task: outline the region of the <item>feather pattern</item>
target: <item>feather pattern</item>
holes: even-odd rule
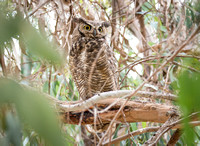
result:
[[[80,96],[83,100],[87,99],[101,92],[105,92],[110,91],[117,90],[118,86],[118,82],[117,81],[118,76],[116,72],[117,70],[116,61],[114,57],[114,53],[113,51],[106,42],[105,35],[101,37],[91,37],[91,35],[82,35],[79,31],[75,30],[75,34],[73,36],[73,43],[72,47],[70,51],[70,56],[69,61],[71,73],[79,92]]]

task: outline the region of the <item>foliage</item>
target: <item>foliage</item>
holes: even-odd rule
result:
[[[144,2],[127,0],[122,1],[118,0],[111,1],[107,0],[102,1],[98,0],[50,1],[19,1],[1,0],[0,5],[0,62],[1,68],[0,91],[1,95],[0,100],[0,126],[1,136],[0,145],[67,145],[78,144],[83,145],[83,141],[80,134],[81,128],[77,125],[61,125],[55,112],[52,108],[39,92],[24,88],[21,84],[26,84],[46,93],[60,100],[67,101],[72,101],[79,100],[78,92],[69,71],[68,62],[68,55],[71,44],[71,35],[75,26],[71,20],[74,16],[78,17],[81,16],[92,20],[96,18],[105,21],[109,21],[112,25],[112,30],[108,30],[109,32],[108,39],[118,61],[120,89],[135,89],[163,64],[186,40],[197,26],[199,26],[200,3],[198,0],[192,1],[182,2],[175,0],[166,2],[162,1],[148,0]],[[197,35],[160,71],[155,75],[143,86],[142,90],[151,91],[173,93],[179,95],[179,101],[176,103],[166,103],[180,106],[182,112],[184,117],[188,116],[192,113],[200,110],[198,105],[199,101],[200,73],[199,55],[200,53],[199,34],[195,34]],[[179,140],[177,145],[188,145],[199,144],[200,132],[199,127],[192,128],[189,123],[191,119],[186,119],[184,123],[184,133]],[[155,123],[143,122],[141,123],[135,123],[119,124],[119,125],[113,137],[116,138],[120,130],[124,128],[124,133],[128,133],[138,129],[158,125]],[[155,134],[151,132],[135,136],[120,142],[123,145],[142,145]],[[158,145],[166,145],[174,130],[171,130],[160,139]],[[165,104],[166,102],[162,100],[157,100],[156,102]]]
[[[44,138],[46,144],[55,145],[66,145],[66,141],[63,136],[60,128],[56,113],[52,109],[48,104],[48,102],[40,93],[22,87],[17,83],[11,80],[4,78],[0,78],[0,88],[1,96],[0,100],[1,120],[1,131],[5,133],[5,136],[1,135],[0,145],[10,145],[10,144],[18,146],[22,145],[24,139],[31,139],[26,143],[32,145],[37,144],[36,140],[32,140],[33,138],[36,139],[38,135]],[[24,20],[22,18],[19,13],[13,16],[6,17],[5,11],[0,11],[0,18],[1,19],[0,26],[0,40],[1,48],[7,45],[12,38],[23,38],[22,42],[24,43],[30,52],[44,60],[46,60],[52,63],[61,64],[62,61],[60,55],[56,52],[54,50],[52,46],[48,44],[46,40],[29,24]],[[26,131],[27,135],[22,135],[22,130]],[[35,132],[39,133],[33,136],[31,134]]]
[[[65,145],[63,137],[59,128],[59,125],[57,120],[56,115],[53,110],[49,106],[47,103],[46,99],[45,99],[38,93],[37,92],[26,89],[24,89],[19,85],[15,82],[8,79],[1,79],[0,84],[0,88],[1,96],[0,100],[1,106],[1,110],[5,112],[3,116],[5,116],[5,121],[1,121],[6,123],[2,130],[6,132],[7,136],[2,139],[4,140],[0,140],[5,144],[0,144],[3,145],[10,145],[10,143],[14,145],[20,145],[22,144],[21,137],[22,137],[21,132],[22,126],[26,126],[23,128],[31,128],[35,131],[46,140],[48,144],[55,145]],[[16,117],[16,113],[19,117],[22,123],[20,125],[18,117]],[[16,109],[16,111],[11,110],[13,106],[12,103]],[[5,103],[9,104],[8,107],[3,106]]]
[[[199,100],[200,92],[199,88],[200,86],[200,73],[196,73],[187,71],[184,71],[179,78],[180,89],[179,98],[180,96],[179,103],[181,108],[183,112],[185,117],[189,116],[191,113],[196,111],[196,112],[200,110],[199,108],[200,98]],[[185,119],[184,124],[185,135],[187,144],[190,145],[196,144],[194,143],[196,140],[198,145],[199,141],[199,134],[194,131],[192,127],[189,123],[192,119],[188,118],[190,119]],[[195,135],[196,133],[196,137]],[[198,132],[198,129],[197,130]]]

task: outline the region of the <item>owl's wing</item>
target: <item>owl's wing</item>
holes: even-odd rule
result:
[[[85,64],[85,56],[83,52],[84,52],[85,48],[84,49],[85,40],[80,38],[79,38],[77,42],[73,43],[72,47],[70,51],[69,62],[70,70],[74,81],[79,92],[80,97],[84,100],[86,98],[87,94],[86,94],[87,89],[87,85],[85,69],[86,65]],[[76,35],[75,37],[77,37]]]
[[[69,62],[70,64],[70,68],[73,78],[74,81],[79,92],[80,97],[83,99],[85,99],[87,95],[86,92],[86,88],[87,88],[86,84],[86,80],[84,79],[86,79],[84,67],[84,62],[78,58],[75,58],[70,56]]]
[[[118,79],[119,75],[117,71],[117,61],[114,56],[114,53],[111,47],[107,44],[106,43],[107,50],[106,48],[107,52],[107,55],[108,65],[111,72],[111,77],[113,77],[114,82],[115,86],[114,84],[115,88],[114,86],[115,89],[113,90],[117,90],[119,85],[118,84]]]

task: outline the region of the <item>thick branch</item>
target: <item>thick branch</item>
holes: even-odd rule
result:
[[[113,123],[119,116],[121,111],[124,109],[125,105],[131,97],[135,95],[139,90],[141,90],[144,85],[155,75],[161,70],[170,62],[175,58],[178,54],[188,43],[190,41],[197,35],[200,30],[200,25],[199,25],[188,38],[175,52],[174,50],[174,53],[168,58],[167,59],[164,63],[162,63],[160,67],[151,74],[151,76],[150,76],[144,81],[143,82],[143,83],[139,85],[131,95],[127,96],[127,98],[126,103],[125,101],[115,115],[108,128],[109,130],[113,124]],[[105,135],[107,135],[109,131],[108,130],[104,133],[106,134],[100,139],[99,144],[100,145],[101,145],[105,137]]]
[[[98,94],[87,100],[79,103],[73,104],[69,103],[61,105],[60,106],[62,110],[66,112],[69,111],[83,111],[89,107],[93,106],[95,103],[99,103],[97,102],[104,99],[114,98],[118,98],[129,95],[130,94],[134,91],[132,90],[120,90],[118,91],[112,91]],[[140,97],[150,98],[157,99],[162,99],[175,100],[178,98],[175,95],[166,93],[149,92],[143,91],[138,91],[135,96]]]
[[[146,103],[134,101],[130,101],[128,102],[127,102],[123,111],[125,118],[126,116],[125,120],[121,112],[121,114],[116,120],[117,123],[134,122],[143,122],[147,121],[152,122],[163,123],[168,119],[170,114],[169,113],[174,110],[173,106],[163,105],[164,104],[150,103]],[[87,110],[82,113],[82,111],[76,112],[61,112],[60,114],[62,118],[64,123],[73,124],[79,124],[81,120],[81,124],[93,124],[95,119],[93,113]],[[124,102],[125,102],[125,99],[121,99],[107,111],[103,113],[99,112],[98,117],[101,121],[103,123],[110,123],[110,122],[114,117],[116,113]],[[102,107],[100,108],[104,109],[117,100],[114,98],[109,98],[111,99],[103,100],[99,101],[96,105],[98,107]],[[99,120],[97,120],[97,124],[99,124]],[[68,105],[67,101],[65,104]],[[79,119],[83,118],[82,119],[82,120]]]
[[[116,98],[109,98],[109,96],[103,98],[108,98],[107,100],[95,101],[96,102],[95,107],[99,107],[105,111],[103,112],[98,112],[98,119],[96,124],[100,124],[99,120],[102,123],[110,123],[113,119],[116,113],[124,103],[127,102],[126,103],[123,110],[116,119],[115,121],[116,123],[135,122],[145,122],[147,121],[152,122],[163,123],[167,121],[172,114],[176,114],[176,111],[173,106],[166,105],[155,103],[147,103],[136,101],[131,101],[126,102],[127,101],[125,99],[119,98],[115,104]],[[70,109],[67,113],[64,109],[63,105],[69,105],[78,104],[83,101],[72,102],[60,101],[53,97],[47,94],[43,93],[42,94],[48,99],[53,108],[58,108],[58,112],[60,116],[64,123],[73,124],[94,124],[95,119],[92,111],[92,107],[89,108],[91,109],[85,110],[86,109],[79,111],[70,111]],[[120,140],[126,139],[130,137],[131,136],[140,134],[148,132],[156,131],[161,128],[159,127],[149,127],[141,131],[141,130],[136,131],[118,138],[111,141],[112,144]],[[174,122],[173,122],[166,126],[170,128],[175,129],[183,127],[184,126],[180,123],[185,119],[180,119]],[[195,121],[189,123],[192,124],[190,125],[196,126],[200,125],[200,121],[196,121],[195,117],[200,113],[198,112],[194,113],[187,117],[187,118],[191,118]],[[24,88],[27,88],[32,90],[36,90],[36,89],[23,85]],[[108,109],[106,108],[110,105],[112,105],[113,106]],[[121,92],[121,93],[125,92],[129,92],[126,90]],[[118,95],[117,91],[114,95]],[[106,92],[111,94],[113,92]],[[100,93],[103,94],[107,94],[105,93]],[[108,143],[103,143],[106,144]]]
[[[94,117],[95,117],[91,111],[95,104],[95,107],[99,107],[105,111],[100,111],[98,112],[98,116],[102,123],[110,123],[110,122],[114,117],[116,113],[119,109],[125,102],[127,100],[120,98],[116,99],[111,97],[119,97],[132,93],[133,91],[126,90],[122,90],[120,91],[116,91],[100,93],[100,94],[93,97],[85,101],[75,101],[69,102],[57,100],[57,99],[45,93],[41,93],[49,100],[49,102],[52,106],[53,107],[58,109],[58,114],[59,112],[60,116],[64,123],[73,124],[80,124],[80,119],[82,119],[81,124],[93,124],[94,122]],[[162,104],[145,102],[133,101],[128,101],[125,105],[123,112],[126,118],[125,120],[121,112],[121,114],[116,120],[116,122],[124,123],[125,121],[128,122],[143,122],[147,121],[152,122],[163,123],[169,118],[170,114],[174,111],[174,107],[172,106]],[[152,97],[153,96],[153,92],[142,92],[141,90],[140,94],[148,97]],[[157,97],[176,97],[173,95],[161,95],[157,93],[154,93],[156,98]],[[35,90],[36,92],[36,89],[30,87],[25,85],[23,85],[23,87],[31,90]],[[97,120],[97,124],[99,124],[99,120]],[[96,97],[99,100],[95,100]],[[74,107],[73,106],[73,105],[77,105]],[[147,94],[150,93],[152,94]]]

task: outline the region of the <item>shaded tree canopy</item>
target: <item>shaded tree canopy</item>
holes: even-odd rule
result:
[[[26,1],[14,0],[1,0],[0,5],[0,118],[0,145],[84,145],[85,140],[92,139],[95,145],[108,145],[112,144],[131,145],[198,145],[200,141],[199,131],[200,75],[200,23],[200,4],[198,0],[189,1],[179,0],[138,0],[134,1],[130,0],[60,0],[56,1],[46,0],[30,0]],[[85,101],[79,98],[79,94],[71,76],[68,63],[69,59],[69,53],[72,43],[71,37],[76,24],[71,20],[75,17],[82,17],[88,20],[105,21],[110,22],[107,38],[110,46],[114,51],[117,62],[119,77],[119,90],[104,93],[100,93]],[[102,124],[108,124],[107,128],[99,135],[97,131],[90,131],[91,124],[94,128]],[[113,125],[117,125],[115,129],[110,135]],[[89,130],[83,131],[81,124]]]

